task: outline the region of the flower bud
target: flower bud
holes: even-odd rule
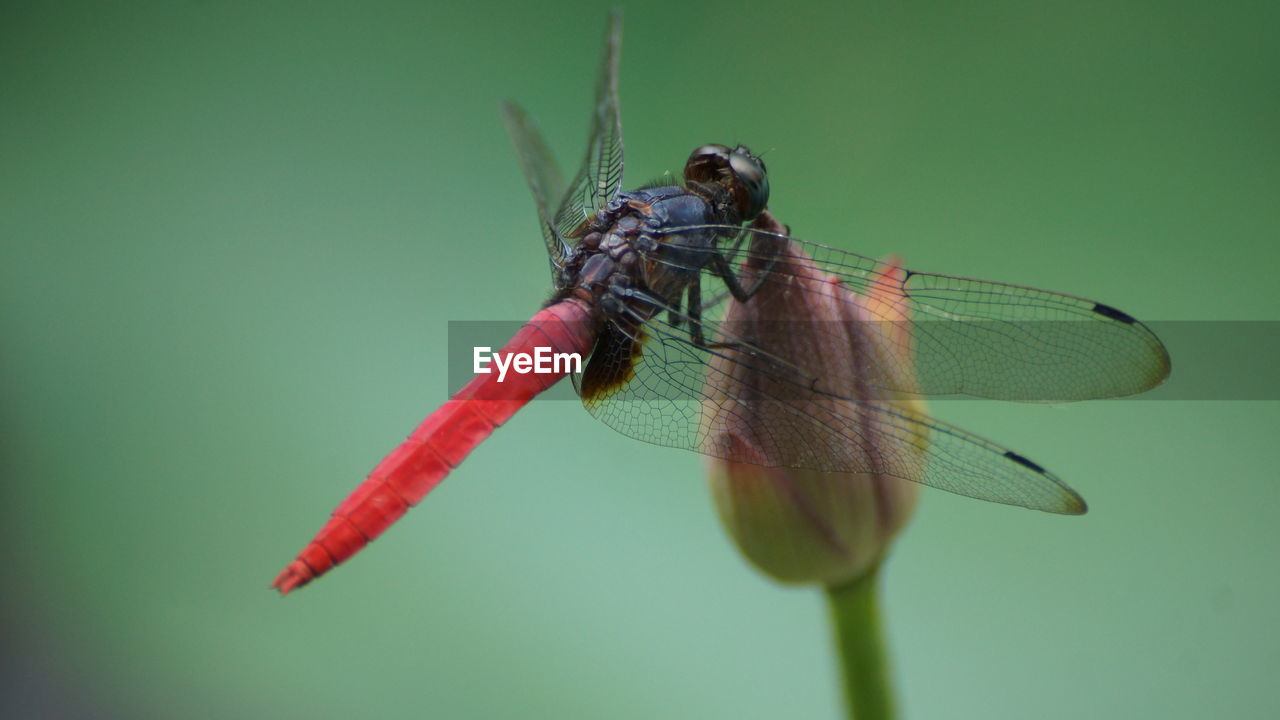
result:
[[[878,415],[865,409],[875,405],[909,417],[922,417],[925,408],[914,390],[911,345],[906,300],[900,291],[903,270],[892,262],[869,284],[867,294],[854,293],[833,277],[816,269],[801,247],[781,237],[785,230],[767,212],[754,226],[778,234],[756,244],[777,247],[779,256],[748,303],[731,302],[722,324],[732,333],[750,339],[791,365],[813,371],[834,394],[857,398],[865,406],[799,383],[781,383],[751,369],[761,365],[735,356],[731,348],[712,357],[703,418],[718,456],[710,460],[710,486],[723,524],[743,554],[764,573],[782,582],[839,585],[856,580],[877,566],[913,511],[919,491],[918,483],[877,473],[822,472],[796,467],[850,467],[849,453],[864,452],[869,458],[856,466],[875,468],[874,455],[924,454],[922,438],[911,441],[890,433],[868,432],[837,449],[807,439],[832,437],[828,428],[819,427],[821,417],[862,417],[875,424]],[[740,270],[747,286],[762,269],[748,264]],[[815,410],[796,414],[795,406]],[[923,467],[922,462],[896,464]]]

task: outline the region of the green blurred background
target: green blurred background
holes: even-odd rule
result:
[[[85,5],[7,3],[0,25],[0,454],[4,543],[0,714],[63,717],[379,717],[838,718],[839,698],[819,593],[775,586],[746,567],[718,527],[697,456],[624,439],[569,402],[536,403],[505,427],[405,521],[349,565],[283,601],[266,586],[370,468],[445,397],[444,341],[448,320],[517,320],[537,309],[548,284],[531,202],[497,112],[501,98],[523,101],[567,166],[581,154],[606,9],[593,3],[309,4],[186,2]],[[628,3],[621,90],[631,186],[678,168],[696,144],[742,141],[767,152],[775,210],[800,236],[874,255],[898,253],[913,267],[1017,282],[1092,296],[1150,320],[1279,319],[1280,41],[1276,3],[1058,2],[757,4]],[[1129,401],[1056,407],[954,402],[936,405],[938,415],[1018,449],[1067,478],[1093,506],[1084,518],[1055,517],[929,491],[885,573],[888,627],[902,704],[908,717],[1274,717],[1277,711],[1277,403]]]

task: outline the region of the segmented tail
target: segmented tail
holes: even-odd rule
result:
[[[277,577],[272,586],[283,595],[306,584],[352,556],[377,537],[444,479],[476,446],[538,394],[555,384],[565,372],[509,374],[501,384],[496,373],[479,375],[433,413],[401,445],[380,462],[363,483],[340,504],[320,532]],[[535,348],[548,347],[553,353],[577,353],[584,359],[590,354],[595,337],[589,309],[579,300],[568,299],[541,310],[526,323],[500,351],[504,355],[515,353],[533,353]]]

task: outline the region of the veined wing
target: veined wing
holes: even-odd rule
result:
[[[606,37],[606,48],[597,86],[586,157],[569,186],[557,210],[555,224],[561,236],[567,237],[585,220],[590,218],[619,192],[623,173],[623,145],[618,94],[618,78],[621,44],[621,9],[615,9],[610,14]]]
[[[731,301],[723,322],[701,321],[708,342],[699,346],[690,340],[690,316],[654,297],[612,318],[582,375],[574,378],[587,410],[622,434],[660,445],[684,448],[733,461],[835,472],[871,474],[910,480],[971,497],[1057,513],[1084,513],[1084,500],[1056,476],[1019,454],[925,415],[918,399],[882,389],[891,383],[873,381],[880,372],[909,372],[910,368],[891,368],[876,359],[889,344],[910,342],[895,335],[907,326],[863,323],[868,313],[889,316],[893,297],[878,296],[855,301],[847,290],[845,297],[828,297],[816,307],[820,318],[836,323],[831,329],[804,323],[769,324],[766,310]],[[796,271],[767,278],[753,298],[796,308],[823,299],[795,293],[797,286],[828,281]],[[895,383],[910,390],[909,376]],[[886,280],[903,272],[889,267]]]
[[[554,159],[537,129],[522,108],[513,102],[505,101],[502,107],[504,119],[508,132],[517,152],[524,174],[534,198],[544,241],[552,267],[553,281],[560,283],[560,271],[569,250],[568,245],[559,233],[551,215],[550,202],[564,194],[564,182]]]
[[[1170,373],[1170,358],[1163,344],[1147,327],[1128,314],[1109,305],[1070,295],[1016,285],[910,270],[887,274],[888,264],[863,256],[784,235],[779,226],[758,222],[751,227],[713,226],[726,232],[747,234],[735,247],[705,250],[723,254],[734,268],[748,276],[766,266],[775,281],[802,285],[816,303],[847,291],[890,298],[908,308],[907,318],[872,317],[871,322],[902,325],[912,340],[911,348],[890,345],[880,361],[884,371],[870,374],[889,389],[935,395],[959,395],[1006,400],[1055,402],[1126,396],[1149,390],[1164,381]],[[796,283],[799,278],[820,272],[840,281],[829,283]],[[913,367],[912,388],[897,386],[895,378],[908,377],[894,369]],[[786,321],[811,322],[814,318],[798,317]],[[685,265],[694,251],[684,251]],[[825,370],[815,367],[812,374],[819,375]],[[672,233],[690,229],[673,227]]]

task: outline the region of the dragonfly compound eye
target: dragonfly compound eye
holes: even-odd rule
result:
[[[730,149],[726,146],[718,144],[708,144],[694,150],[691,154],[684,170],[685,181],[707,184],[721,181],[730,165]]]
[[[761,159],[753,155],[747,147],[740,145],[730,153],[729,161],[732,178],[731,186],[739,211],[745,220],[752,220],[763,211],[768,203],[770,190],[765,167]]]
[[[769,187],[763,162],[744,146],[740,145],[733,149],[720,144],[709,144],[696,149],[690,156],[684,171],[686,181],[704,184],[719,184],[730,192],[734,206],[743,221],[754,219],[768,205]]]

